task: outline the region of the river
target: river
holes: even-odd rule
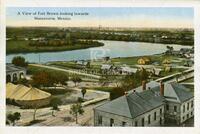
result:
[[[64,61],[81,60],[100,59],[100,58],[108,56],[112,58],[121,57],[126,57],[141,56],[157,54],[165,52],[167,49],[165,44],[148,43],[136,42],[113,41],[107,41],[101,40],[100,42],[104,43],[104,46],[92,48],[76,50],[69,51],[51,52],[28,53],[24,54],[24,53],[15,54],[11,54],[6,56],[6,62],[9,63],[11,62],[13,57],[18,56],[22,56],[29,62],[40,63],[44,63],[54,61]],[[182,48],[191,48],[191,46],[177,45],[168,45],[174,47],[174,50],[179,50]]]

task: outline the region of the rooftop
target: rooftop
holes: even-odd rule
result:
[[[192,93],[190,93],[188,89],[182,85],[177,83],[168,83],[164,85],[164,97],[160,95],[160,87],[159,83],[153,81],[149,83],[147,83],[147,90],[146,90],[142,92],[142,87],[135,88],[135,92],[132,91],[127,95],[122,96],[114,100],[95,108],[97,110],[103,111],[108,113],[112,113],[118,115],[119,115],[130,118],[134,118],[140,115],[156,108],[162,105],[164,105],[164,101],[174,101],[180,103],[181,103],[193,97]],[[152,87],[149,90],[148,87]]]
[[[25,68],[13,65],[14,64],[7,63],[6,66],[6,73],[14,72],[18,71],[27,70]]]
[[[160,90],[146,90],[145,92],[137,93],[138,92],[128,94],[118,98],[110,102],[100,106],[96,108],[98,110],[123,116],[130,118],[134,118],[140,115],[164,104],[164,100],[163,97],[158,95],[159,91]]]
[[[146,83],[146,90],[149,89],[151,89],[152,88],[160,85],[159,82],[153,81]],[[140,92],[144,91],[143,90],[142,86],[140,86],[134,89],[135,91]],[[134,91],[132,90],[130,90],[129,93],[132,93]]]

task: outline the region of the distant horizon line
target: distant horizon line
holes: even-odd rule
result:
[[[96,26],[90,27],[91,26],[86,27],[88,26],[84,26],[74,27],[75,26],[71,27],[56,26],[6,26],[7,29],[7,27],[20,28],[30,28],[28,27],[33,28],[49,28],[47,27],[56,28],[97,28],[97,29],[101,28],[103,30],[104,28],[119,29],[131,29],[129,28],[134,29],[193,29],[194,31],[194,28],[188,27],[181,27],[183,28],[179,27],[178,28],[174,27],[105,27],[101,26],[101,27]]]

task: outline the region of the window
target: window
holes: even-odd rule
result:
[[[187,104],[187,110],[189,110],[189,101]]]
[[[191,112],[191,117],[193,114],[193,112]]]
[[[187,118],[189,118],[189,114],[187,114]]]
[[[126,126],[126,122],[122,122],[122,125],[123,127]]]
[[[185,105],[183,105],[183,114],[185,111]]]
[[[138,122],[136,120],[135,122],[135,126],[138,126]]]
[[[110,126],[114,126],[114,119],[111,118],[110,121]]]
[[[152,123],[151,122],[151,115],[149,115],[148,118],[148,124]]]
[[[166,110],[169,110],[169,105],[167,103],[166,108]]]
[[[160,110],[160,114],[162,114],[162,107]]]
[[[154,112],[154,120],[156,120],[156,112]]]
[[[160,116],[160,125],[162,125],[162,118]]]
[[[193,108],[193,104],[194,105],[192,100],[191,103],[191,108]]]
[[[142,126],[144,126],[144,118],[142,118]]]
[[[185,116],[183,116],[183,121],[185,118]]]
[[[100,124],[101,126],[102,122],[102,116],[98,116],[98,124]]]
[[[174,106],[174,112],[177,112],[177,106]]]

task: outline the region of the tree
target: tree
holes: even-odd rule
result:
[[[60,73],[59,76],[59,81],[62,85],[66,85],[66,81],[70,80],[68,79],[70,78],[66,75],[62,73]]]
[[[23,78],[19,80],[18,83],[19,84],[25,85],[28,86],[29,85],[28,81],[29,82],[26,78]]]
[[[57,98],[53,98],[52,100],[51,98],[50,104],[52,108],[52,116],[56,116],[54,115],[54,111],[59,111],[59,107],[58,106],[62,104],[62,101],[61,100]]]
[[[12,114],[8,114],[7,117],[7,121],[5,122],[9,123],[8,122],[12,123],[13,126],[15,126],[16,121],[19,120],[20,120],[21,116],[22,115],[18,112],[16,112]]]
[[[169,47],[171,46],[166,46],[166,47],[170,53],[171,52],[174,50],[173,46]]]
[[[32,76],[32,82],[33,86],[38,87],[43,86],[47,86],[53,83],[52,82],[52,81],[50,77],[49,73],[48,73],[44,71],[40,72],[38,72]]]
[[[121,87],[115,87],[115,89],[114,87],[112,91],[111,89],[110,96],[110,100],[112,100],[124,95],[126,91],[126,90]]]
[[[136,83],[137,79],[134,75],[128,75],[124,77],[121,81],[121,88],[125,90],[123,91],[127,91],[133,88],[135,88],[136,85],[135,85],[137,82]]]
[[[67,83],[65,82],[69,80],[69,79],[67,75],[63,73],[50,73],[50,75],[52,83],[57,83],[55,84],[62,83],[60,84],[64,85]]]
[[[84,87],[81,91],[83,98],[84,100],[84,97],[87,91]]]
[[[146,81],[148,79],[149,75],[147,71],[143,68],[140,68],[142,69],[136,72],[136,77],[139,79],[140,83],[145,80]]]
[[[82,103],[79,103],[71,105],[70,110],[70,114],[73,115],[76,121],[76,124],[78,124],[78,115],[82,115],[84,112],[83,108],[81,104]]]
[[[27,63],[25,60],[25,58],[20,56],[16,56],[18,57],[14,57],[12,60],[12,64],[17,65],[15,66],[27,67],[28,64]]]
[[[73,75],[72,80],[75,84],[76,87],[78,82],[79,83],[83,80],[78,76],[74,76]]]
[[[78,97],[77,101],[78,103],[82,103],[83,102],[83,98],[82,97]]]

